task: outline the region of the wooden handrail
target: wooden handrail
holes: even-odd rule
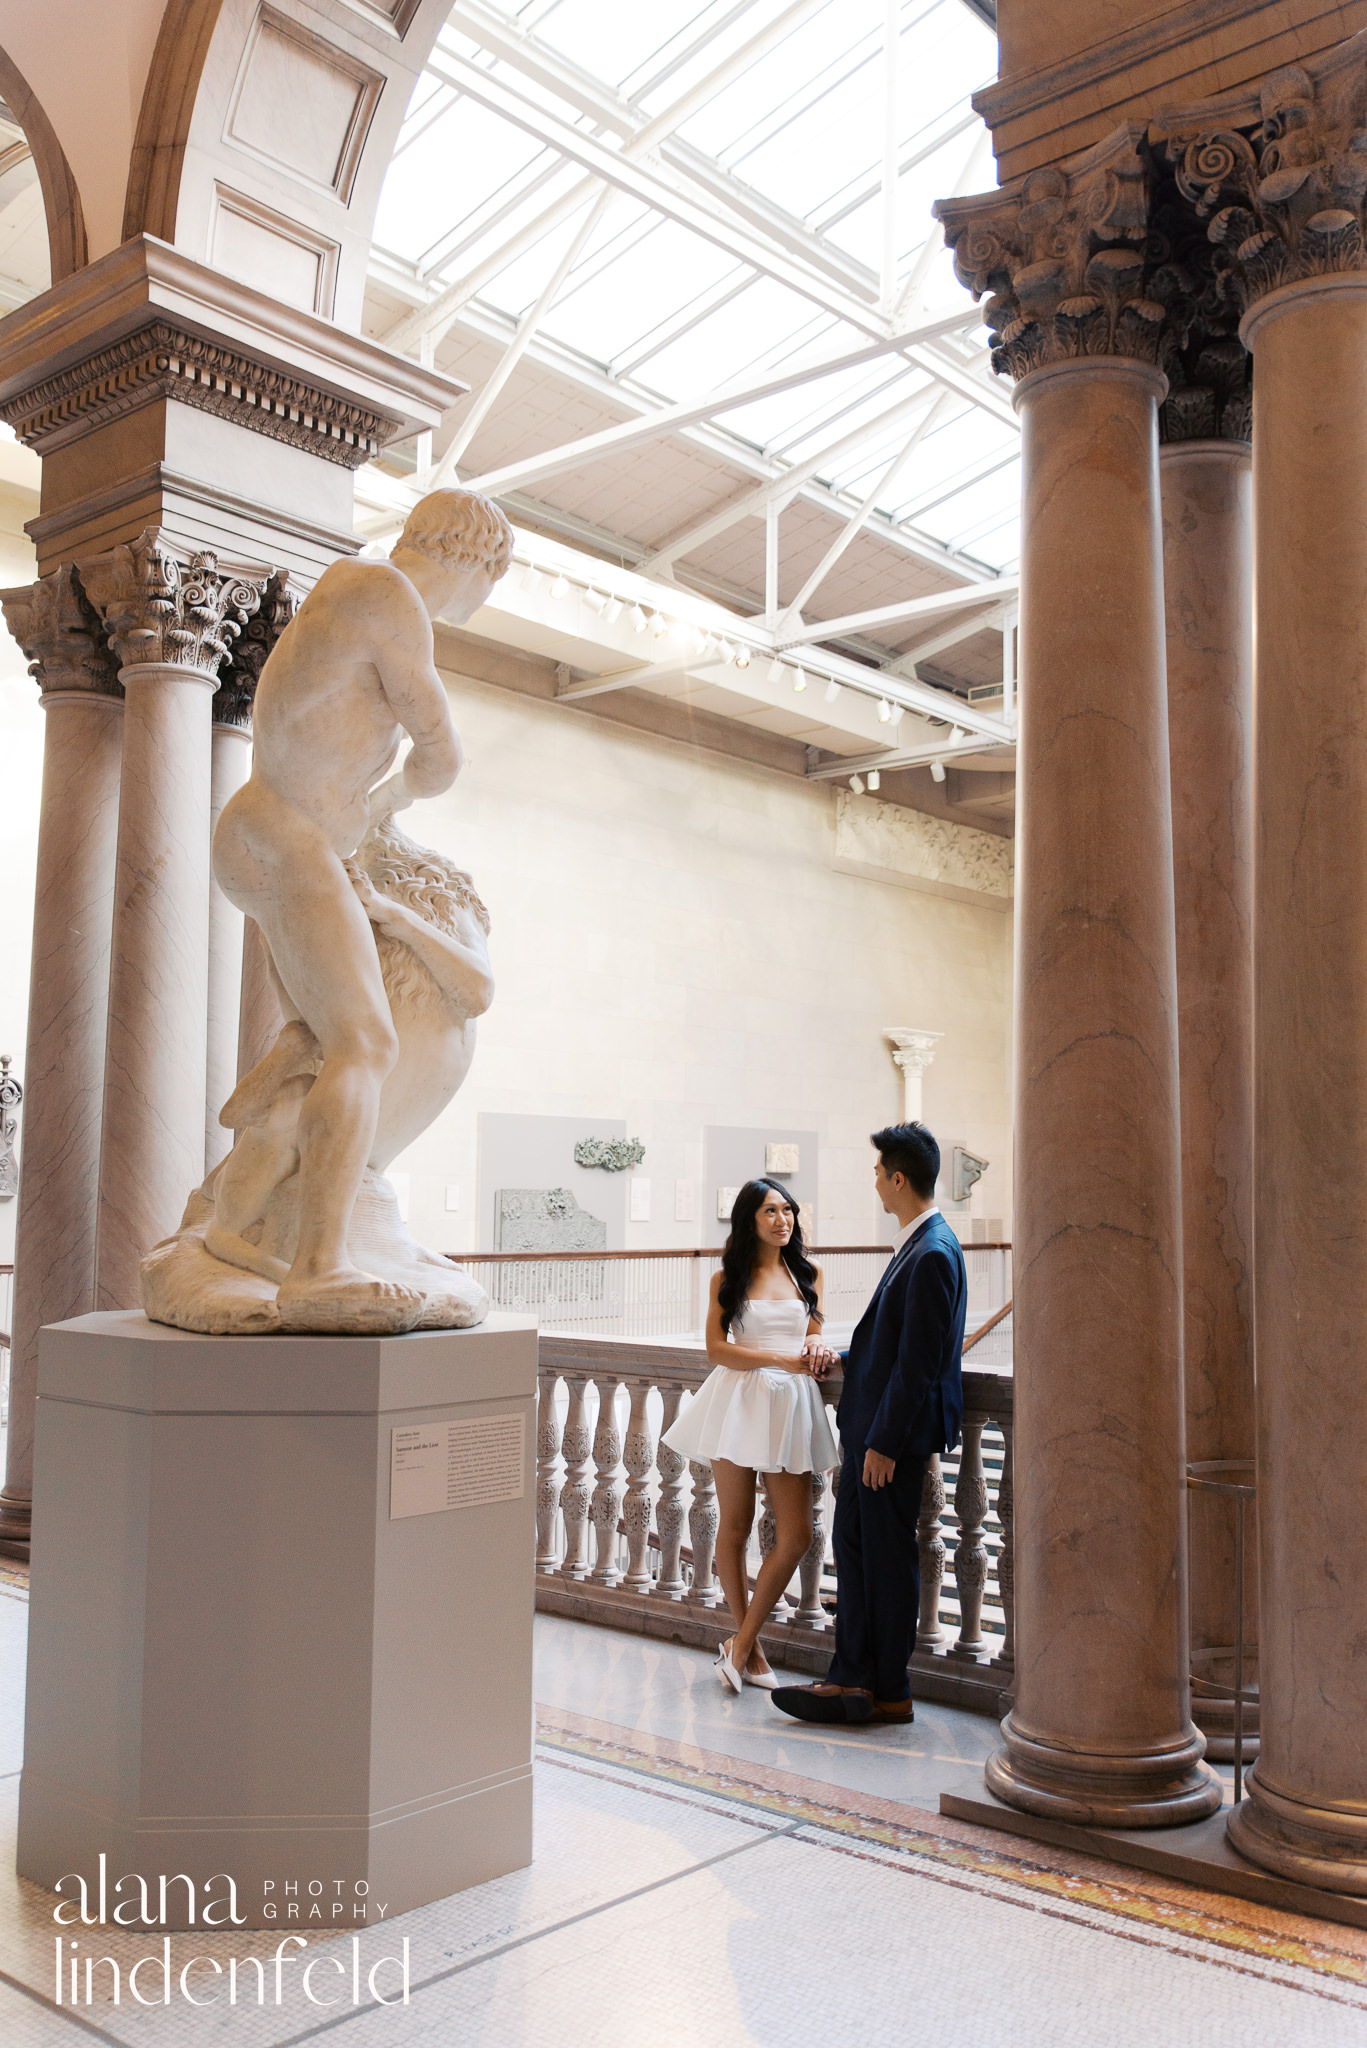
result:
[[[1009,1299],[1005,1305],[965,1339],[962,1349],[965,1354],[998,1325],[1012,1312],[1013,1302]]]

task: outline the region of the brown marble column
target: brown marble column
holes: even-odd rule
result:
[[[1095,1825],[1147,1828],[1201,1819],[1221,1802],[1189,1709],[1181,1331],[1180,1133],[1176,980],[1157,415],[1168,382],[1153,364],[1173,337],[1150,270],[1153,167],[1138,129],[1123,128],[1090,150],[987,195],[937,204],[960,280],[986,301],[994,368],[1016,378],[1023,463],[1015,1090],[1015,1703],[985,1777],[999,1799],[1030,1812]]]
[[[1257,598],[1256,897],[1255,901],[1257,1474],[1261,1530],[1261,1753],[1229,1832],[1242,1854],[1302,1882],[1367,1894],[1367,1659],[1361,1650],[1367,1571],[1361,1519],[1367,1491],[1367,1429],[1362,1364],[1367,1322],[1367,634],[1367,274],[1347,270],[1279,287],[1253,304],[1241,331],[1255,358],[1257,418],[1254,463]]]
[[[117,828],[123,696],[99,627],[69,567],[26,587],[0,592],[6,623],[22,647],[41,690],[46,722],[25,1075],[25,1134],[17,1225],[13,1345],[5,1481],[0,1500],[0,1538],[27,1541],[30,1523],[38,1332],[42,1324],[86,1313],[95,1306],[96,1195],[108,988],[114,847]]]
[[[1057,362],[1028,373],[1018,388],[1024,467],[1019,770],[1023,815],[1018,846],[1015,1336],[1017,1702],[1003,1725],[1005,1746],[986,1767],[990,1790],[1025,1810],[1099,1825],[1160,1826],[1202,1817],[1220,1804],[1188,1709],[1181,1382],[1179,1110],[1157,416],[1166,381],[1149,363],[1117,356]]]
[[[241,620],[258,606],[264,581],[220,576],[211,554],[184,560],[152,530],[133,542],[77,564],[85,590],[103,616],[119,661],[125,708],[99,1177],[97,1306],[131,1308],[139,1305],[139,1260],[179,1222],[188,1193],[204,1178],[210,910],[211,731],[213,691]]]
[[[1188,1461],[1217,1478],[1250,1480],[1253,1455],[1252,1207],[1253,1086],[1252,837],[1253,656],[1251,447],[1241,439],[1171,440],[1160,452],[1172,797],[1182,1141],[1184,1376]],[[1229,1688],[1234,1680],[1236,1517],[1229,1497],[1195,1491],[1188,1496],[1192,1675]],[[1213,1756],[1233,1757],[1232,1704],[1196,1695],[1192,1712]],[[1246,1541],[1245,1641],[1256,1647],[1258,1631],[1255,1528],[1251,1520]],[[1257,1755],[1257,1706],[1244,1710],[1244,1756]],[[1256,1649],[1249,1647],[1245,1680],[1256,1679]]]

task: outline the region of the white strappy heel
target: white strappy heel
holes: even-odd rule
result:
[[[719,1649],[715,1661],[721,1681],[737,1694],[741,1693],[743,1681],[728,1652],[733,1638],[723,1643]]]

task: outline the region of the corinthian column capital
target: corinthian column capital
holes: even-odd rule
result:
[[[131,542],[75,564],[85,593],[101,616],[120,669],[151,665],[180,669],[215,682],[246,621],[258,612],[269,572],[255,576],[235,571],[219,572],[216,555],[206,550],[184,557],[160,528],[149,528]]]
[[[894,1062],[905,1073],[920,1074],[932,1063],[943,1033],[904,1027],[887,1027],[883,1035],[892,1044]]]
[[[979,298],[987,295],[983,318],[993,338],[993,367],[1018,379],[1045,365],[1080,357],[1123,356],[1157,362],[1166,309],[1147,289],[1151,172],[1140,127],[1126,126],[1067,164],[1038,169],[990,194],[938,201],[935,206],[961,282]]]
[[[1163,110],[1153,126],[1175,174],[1177,190],[1205,231],[1227,291],[1248,306],[1279,286],[1333,273],[1367,270],[1364,212],[1367,201],[1367,32],[1304,64],[1281,68],[1229,95]]]
[[[108,648],[99,618],[86,598],[73,566],[65,565],[29,585],[0,591],[0,604],[7,626],[22,650],[45,698],[54,694],[79,692],[118,699],[123,695],[115,662]]]
[[[288,571],[277,571],[269,576],[257,610],[247,618],[224,669],[214,704],[214,722],[250,730],[255,693],[262,669],[287,625],[291,622],[301,602],[300,592],[291,585]]]

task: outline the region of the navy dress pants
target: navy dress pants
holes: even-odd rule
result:
[[[919,1570],[916,1532],[926,1458],[897,1459],[891,1483],[875,1490],[862,1483],[865,1446],[845,1441],[834,1515],[833,1545],[837,1574],[835,1654],[826,1679],[833,1684],[869,1689],[877,1700],[891,1702],[909,1698],[908,1664],[915,1644],[919,1601]]]

